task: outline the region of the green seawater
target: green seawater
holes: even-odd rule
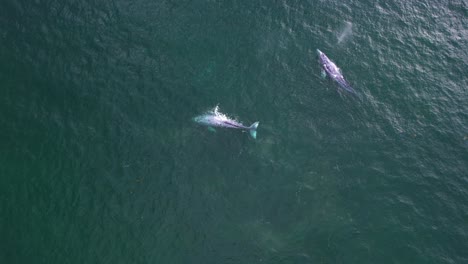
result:
[[[113,263],[289,263],[468,263],[468,2],[464,0],[398,0],[212,1],[113,0],[2,0],[0,4],[0,263]],[[192,118],[216,106],[247,125],[260,120],[256,141],[240,131],[221,129],[214,133],[192,122]],[[327,54],[340,68],[359,96],[340,91],[334,82],[321,78],[316,48]]]

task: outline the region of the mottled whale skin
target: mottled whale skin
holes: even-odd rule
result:
[[[323,72],[336,82],[338,83],[340,87],[349,92],[355,94],[356,92],[351,86],[345,79],[340,70],[333,61],[332,61],[322,52],[318,49],[317,50],[317,51],[322,68],[322,72]]]
[[[255,122],[250,127],[246,126],[235,120],[230,118],[224,114],[219,112],[219,108],[217,105],[214,109],[202,115],[198,116],[193,119],[196,123],[210,127],[219,127],[237,129],[245,131],[248,131],[252,138],[256,139],[256,130],[258,126],[259,122]]]

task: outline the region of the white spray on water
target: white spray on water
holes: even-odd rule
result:
[[[338,42],[339,43],[340,43],[345,40],[348,36],[352,34],[352,23],[347,21],[346,20],[345,25],[341,31],[341,33],[337,36]]]

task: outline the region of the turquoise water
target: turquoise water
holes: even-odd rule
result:
[[[4,0],[0,5],[0,233],[0,263],[468,263],[468,3],[464,1],[160,1],[141,0],[131,1],[30,1]],[[257,141],[238,131],[223,130],[213,133],[193,123],[190,119],[219,104],[222,111],[248,124],[260,120]],[[335,82],[321,78],[316,49],[324,51],[341,69],[360,96],[356,97],[338,91]],[[353,30],[344,30],[350,22]]]

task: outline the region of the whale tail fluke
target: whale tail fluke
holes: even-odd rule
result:
[[[257,128],[259,124],[259,122],[256,122],[252,124],[249,128],[249,133],[253,139],[256,139],[257,133]]]

